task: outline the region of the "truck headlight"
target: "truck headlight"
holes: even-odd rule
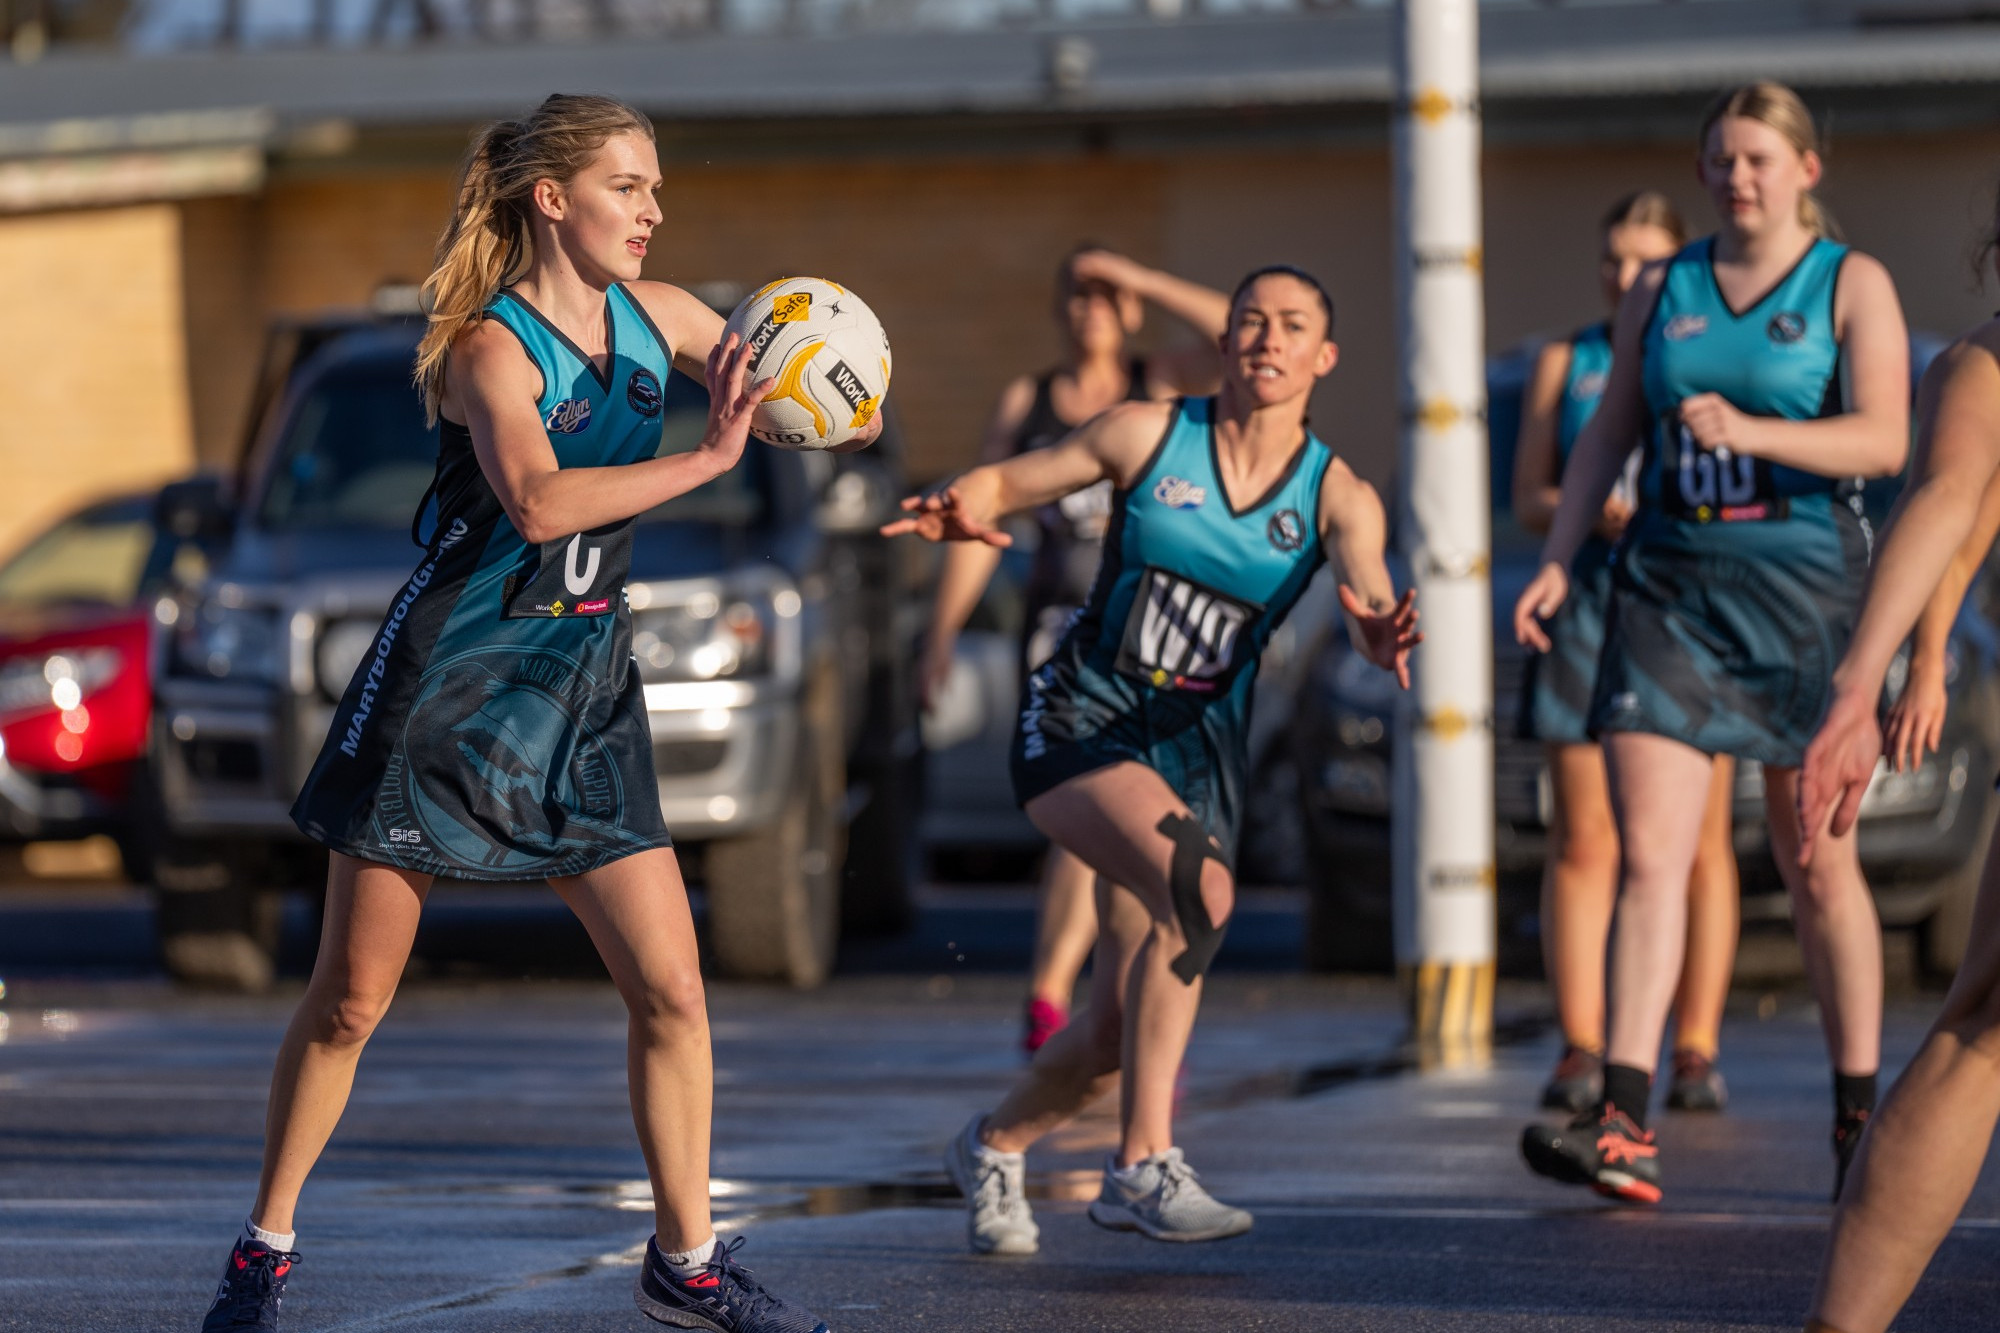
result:
[[[651,681],[702,681],[763,675],[769,671],[777,617],[771,596],[743,592],[698,590],[680,602],[633,612],[633,654],[643,680]]]
[[[282,666],[277,617],[273,611],[226,605],[214,599],[204,600],[191,615],[183,616],[174,631],[173,654],[176,667],[182,674],[241,681],[271,682],[279,678]]]

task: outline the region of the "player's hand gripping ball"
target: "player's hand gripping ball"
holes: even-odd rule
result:
[[[834,283],[816,278],[789,278],[770,283],[744,300],[730,316],[725,333],[736,333],[751,350],[747,381],[773,379],[775,387],[753,412],[750,434],[766,443],[791,450],[814,451],[842,446],[862,432],[879,411],[889,385],[892,357],[887,337],[875,315],[859,297]]]

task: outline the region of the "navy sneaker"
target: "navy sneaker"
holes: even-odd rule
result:
[[[827,1325],[811,1313],[765,1290],[749,1271],[735,1261],[734,1254],[748,1239],[740,1236],[725,1246],[719,1242],[711,1259],[695,1277],[678,1279],[659,1254],[656,1238],[650,1239],[634,1297],[640,1311],[655,1321],[678,1327],[724,1333],[828,1333]]]
[[[301,1257],[295,1252],[276,1250],[256,1240],[239,1239],[232,1251],[212,1305],[201,1327],[203,1333],[242,1333],[246,1330],[275,1330],[289,1272]]]

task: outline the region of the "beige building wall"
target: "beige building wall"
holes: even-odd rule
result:
[[[0,292],[6,292],[7,317],[0,321],[0,401],[8,406],[0,446],[8,483],[0,492],[0,550],[10,550],[52,518],[96,496],[134,491],[186,470],[193,460],[183,306],[179,211],[170,204],[0,218]]]
[[[1384,149],[1307,146],[1084,154],[887,157],[857,161],[695,160],[699,146],[669,149],[662,229],[646,275],[686,284],[718,280],[753,283],[784,273],[819,273],[857,289],[883,317],[898,350],[895,398],[913,444],[915,473],[930,477],[967,464],[1002,384],[1048,363],[1058,347],[1050,315],[1052,266],[1078,240],[1096,240],[1221,287],[1261,262],[1297,262],[1325,278],[1338,303],[1342,361],[1313,402],[1313,425],[1367,477],[1391,482],[1398,430],[1389,163]],[[190,224],[189,274],[202,264],[206,338],[194,342],[194,401],[204,456],[223,438],[232,450],[247,389],[242,311],[259,327],[265,314],[363,303],[378,282],[421,278],[450,197],[451,164],[431,168],[276,178],[262,199]],[[1692,146],[1656,142],[1630,145],[1492,145],[1486,161],[1488,346],[1498,351],[1531,336],[1562,332],[1601,316],[1595,264],[1598,216],[1618,195],[1644,186],[1667,190],[1700,233],[1713,217],[1692,173]],[[1831,156],[1825,197],[1855,243],[1883,258],[1898,280],[1913,327],[1948,333],[1977,322],[2000,298],[1979,292],[1965,264],[2000,174],[2000,131],[1842,138]],[[1141,347],[1188,335],[1157,317],[1140,338]]]

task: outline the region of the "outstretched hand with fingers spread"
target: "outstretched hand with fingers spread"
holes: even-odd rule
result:
[[[1854,827],[1863,798],[1884,748],[1873,699],[1857,691],[1837,691],[1828,714],[1806,750],[1799,781],[1800,866],[1809,865],[1822,831],[1840,838]]]
[[[891,536],[912,533],[932,542],[955,541],[981,541],[996,548],[1012,546],[1013,538],[993,525],[992,516],[979,513],[955,482],[936,492],[905,498],[900,507],[910,516],[882,525],[880,535]]]
[[[726,469],[739,460],[744,449],[755,408],[771,391],[777,381],[769,378],[747,384],[752,349],[733,332],[710,351],[704,373],[709,396],[708,424],[697,449],[717,459]]]
[[[1377,612],[1361,599],[1352,588],[1343,583],[1338,590],[1340,602],[1359,635],[1358,650],[1372,663],[1396,674],[1400,687],[1410,688],[1408,660],[1411,651],[1425,637],[1414,629],[1419,616],[1414,604],[1415,590],[1407,590],[1390,610]]]

